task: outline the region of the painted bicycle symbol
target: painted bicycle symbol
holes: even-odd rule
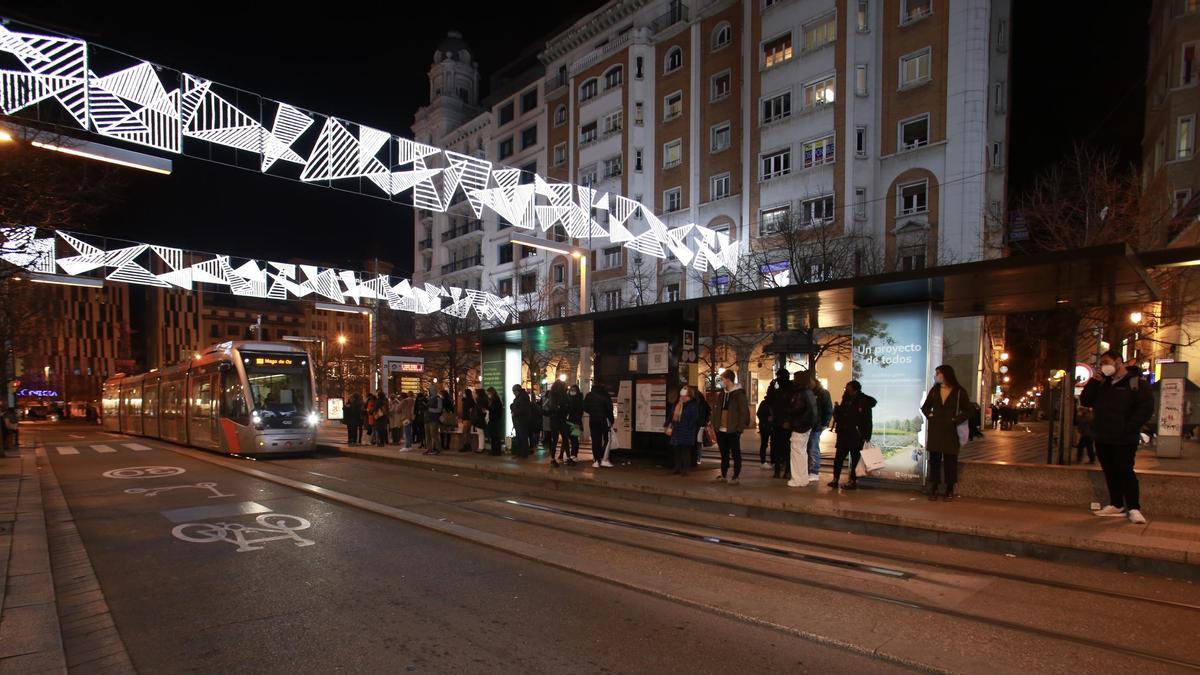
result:
[[[269,513],[256,516],[257,527],[233,523],[186,523],[176,526],[172,531],[173,536],[184,541],[195,543],[208,543],[222,541],[237,545],[237,552],[259,550],[265,547],[253,545],[276,540],[291,539],[297,547],[313,545],[314,541],[302,538],[295,532],[311,528],[311,523],[302,517],[285,514]],[[247,535],[264,535],[252,537]]]
[[[208,498],[231,497],[235,495],[223,493],[217,488],[217,483],[213,482],[200,482],[195,484],[187,485],[168,486],[155,488],[130,488],[123,491],[128,494],[143,494],[147,497],[152,497],[164,492],[180,489],[185,489],[192,488],[209,490],[211,493]]]
[[[185,469],[179,467],[165,466],[143,466],[139,467],[129,467],[107,471],[102,474],[103,477],[117,479],[159,478],[173,476],[185,473]]]

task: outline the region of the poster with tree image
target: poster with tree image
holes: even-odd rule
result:
[[[865,393],[876,398],[878,402],[873,412],[874,429],[871,441],[881,448],[886,461],[884,468],[872,473],[872,477],[905,482],[923,481],[925,463],[924,442],[924,417],[919,410],[929,385],[930,370],[937,365],[941,350],[940,313],[927,304],[856,309],[854,313],[852,371],[855,379],[861,382]]]

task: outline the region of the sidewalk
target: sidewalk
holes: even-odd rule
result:
[[[352,456],[393,462],[432,470],[478,474],[562,490],[595,491],[636,501],[666,502],[700,510],[936,543],[959,547],[1136,570],[1200,579],[1200,521],[1148,515],[1149,526],[1134,526],[1125,519],[1098,518],[1090,513],[1087,502],[1075,508],[963,497],[953,503],[931,502],[914,491],[879,487],[841,493],[824,485],[833,478],[827,469],[817,487],[789,488],[754,461],[745,464],[739,486],[714,482],[720,465],[708,459],[687,477],[672,476],[665,466],[622,461],[612,469],[592,469],[590,454],[584,451],[577,467],[552,469],[543,453],[526,460],[455,452],[426,457],[419,450],[401,453],[397,447],[347,446],[339,435],[321,433],[321,445]]]

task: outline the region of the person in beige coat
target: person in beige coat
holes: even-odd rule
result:
[[[742,432],[750,425],[750,414],[747,394],[736,381],[736,373],[731,369],[725,369],[721,375],[722,391],[712,412],[712,422],[715,429],[721,456],[721,471],[716,480],[720,482],[726,481],[731,457],[733,461],[733,476],[727,481],[734,485],[738,484],[742,465],[740,441]]]
[[[401,393],[398,404],[393,409],[397,411],[397,417],[399,424],[402,428],[404,443],[401,451],[406,451],[411,450],[413,439],[413,430],[415,398],[406,393]]]

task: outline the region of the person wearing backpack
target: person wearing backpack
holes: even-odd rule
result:
[[[943,364],[935,369],[935,385],[929,392],[921,409],[926,418],[926,448],[929,454],[928,465],[929,485],[927,495],[932,502],[938,499],[937,489],[944,469],[946,488],[943,499],[948,502],[955,498],[954,488],[958,475],[958,457],[961,445],[966,439],[966,429],[960,433],[959,426],[965,423],[971,413],[970,401],[966,391],[958,382],[953,367]]]
[[[809,481],[814,483],[820,480],[820,440],[823,430],[828,427],[833,418],[833,407],[831,395],[814,375],[810,378],[812,390],[817,406],[817,421],[809,435],[807,448],[808,456],[808,473]]]
[[[818,415],[818,405],[812,389],[812,377],[808,371],[799,371],[794,376],[791,401],[789,406],[790,448],[790,468],[792,477],[787,483],[789,487],[807,487],[813,480],[810,472],[809,441],[812,430],[816,427]]]
[[[1142,426],[1148,422],[1154,411],[1154,397],[1140,377],[1140,368],[1124,365],[1119,352],[1109,351],[1101,356],[1098,371],[1084,387],[1080,397],[1081,404],[1093,410],[1092,431],[1096,452],[1110,494],[1110,503],[1094,514],[1103,517],[1127,517],[1131,523],[1143,525],[1147,522],[1140,510],[1140,488],[1134,467]]]

